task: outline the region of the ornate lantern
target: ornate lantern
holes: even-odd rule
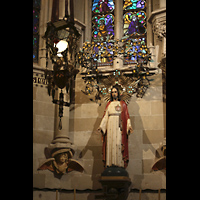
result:
[[[76,56],[77,44],[79,39],[81,35],[77,30],[74,23],[73,0],[70,0],[70,15],[68,15],[68,0],[65,0],[65,15],[62,20],[59,20],[59,0],[53,0],[53,4],[51,21],[47,24],[47,28],[44,37],[43,37],[46,41],[46,64],[45,77],[48,81],[48,92],[49,96],[52,95],[53,103],[59,104],[59,116],[60,118],[59,129],[62,129],[61,120],[63,116],[63,106],[69,106],[71,102],[65,102],[62,89],[65,88],[67,93],[69,92],[70,84],[72,79],[75,79],[76,75],[79,71],[76,67]],[[61,90],[59,97],[59,101],[55,99],[55,92],[56,88],[60,88]],[[49,56],[53,65],[53,70],[48,69],[48,64]]]

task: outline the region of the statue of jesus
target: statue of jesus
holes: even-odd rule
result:
[[[113,165],[115,166],[122,167],[126,168],[128,164],[129,159],[128,148],[128,135],[133,132],[129,115],[126,103],[120,99],[119,91],[118,87],[114,86],[113,87],[111,91],[111,101],[108,102],[106,106],[102,120],[98,129],[97,130],[102,133],[103,146],[102,150],[103,156],[104,167],[108,167]]]

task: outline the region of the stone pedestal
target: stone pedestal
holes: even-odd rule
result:
[[[76,146],[72,143],[68,137],[57,137],[57,139],[56,137],[46,149],[45,147],[45,154],[47,158],[52,156],[52,153],[56,151],[57,150],[66,149],[70,149],[70,150],[74,156],[74,154],[76,149]]]
[[[47,158],[52,156],[52,153],[56,151],[56,150],[65,149],[69,149],[72,153],[74,155],[76,147],[72,142],[69,137],[69,107],[64,107],[63,110],[64,111],[62,119],[62,127],[61,131],[58,127],[59,127],[59,119],[60,121],[59,114],[59,105],[55,105],[55,114],[54,133],[54,137],[51,143],[45,150],[45,153]],[[68,101],[67,96],[65,92],[64,95],[64,101]],[[58,98],[58,91],[56,94],[57,100]],[[60,90],[59,88],[58,90]]]
[[[55,127],[54,138],[50,144],[45,148],[45,152],[46,160],[41,163],[38,168],[38,170],[45,170],[47,169],[53,172],[54,172],[55,177],[61,179],[62,175],[74,170],[81,172],[83,172],[84,169],[81,163],[73,158],[76,148],[76,147],[72,142],[68,136],[69,130],[69,108],[66,109],[63,116],[63,127],[65,128],[59,129],[58,125],[59,123],[58,109],[56,105],[55,110],[55,124],[54,122]]]
[[[96,194],[95,199],[116,200],[126,200],[128,196],[129,192],[129,188],[131,184],[131,181],[128,173],[124,168],[115,166],[111,166],[111,167],[106,168],[103,173],[102,173],[100,178],[99,181],[102,185],[103,189],[103,194],[101,195],[97,195]]]

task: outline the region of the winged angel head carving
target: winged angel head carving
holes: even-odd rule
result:
[[[54,150],[51,154],[51,158],[46,159],[39,167],[38,170],[45,170],[47,169],[58,174],[64,174],[74,170],[81,172],[84,170],[82,166],[79,162],[74,159],[72,159],[73,155],[71,149],[67,148],[61,148],[63,149],[58,149]]]

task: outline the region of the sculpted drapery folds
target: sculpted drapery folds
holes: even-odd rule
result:
[[[126,103],[119,98],[119,91],[117,87],[113,87],[111,91],[111,99],[112,100],[107,103],[101,123],[98,129],[99,133],[101,131],[102,135],[102,139],[103,143],[102,150],[103,157],[104,167],[108,167],[113,165],[126,168],[128,164],[129,159],[128,146],[128,136],[133,130],[131,126],[131,124],[127,106]]]

